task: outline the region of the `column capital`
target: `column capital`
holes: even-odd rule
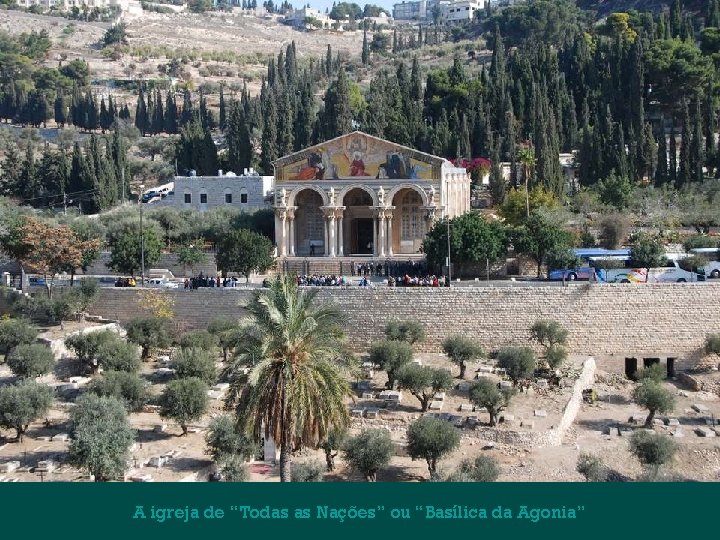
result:
[[[282,219],[286,219],[288,214],[288,207],[286,206],[277,206],[273,208],[276,216]]]
[[[421,207],[422,210],[426,212],[426,217],[429,221],[433,221],[436,219],[438,207],[434,205],[430,206],[425,206]]]

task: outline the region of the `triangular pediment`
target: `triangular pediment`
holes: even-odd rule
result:
[[[274,162],[276,182],[320,181],[325,180],[350,179],[354,180],[384,178],[395,180],[424,179],[428,180],[440,177],[442,164],[448,162],[444,159],[357,131],[335,138],[283,157]]]

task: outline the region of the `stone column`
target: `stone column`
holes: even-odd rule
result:
[[[329,240],[329,251],[328,255],[331,257],[336,257],[336,220],[334,210],[329,215],[328,220]]]
[[[389,207],[386,209],[387,231],[387,247],[386,254],[389,258],[393,256],[393,242],[392,229],[393,211],[396,207]]]
[[[385,228],[386,226],[384,209],[379,209],[377,213],[378,235],[378,248],[377,252],[378,256],[383,257],[385,256],[386,241]]]
[[[279,234],[277,239],[278,247],[278,253],[279,257],[285,257],[287,254],[287,207],[276,207],[275,209],[276,215],[279,221],[280,229]]]
[[[338,207],[336,210],[337,226],[338,230],[337,239],[337,255],[341,257],[344,256],[344,213],[345,207]]]
[[[294,224],[296,207],[290,207],[287,212],[288,214],[289,241],[289,248],[288,250],[289,256],[294,257],[295,255],[295,226]]]
[[[377,215],[374,211],[373,216],[373,256],[377,256],[378,250],[377,238],[378,236],[378,222]],[[377,210],[374,207],[373,210]]]
[[[324,243],[323,250],[324,248],[323,255],[327,257],[329,252],[328,247],[328,235],[329,237],[328,230],[328,223],[327,216],[324,216],[323,222],[324,226]]]

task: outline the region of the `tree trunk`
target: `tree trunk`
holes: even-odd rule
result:
[[[226,362],[227,362],[228,347],[223,347],[222,349],[223,357],[223,361]]]
[[[377,471],[373,469],[373,471],[368,472],[365,474],[365,478],[367,482],[376,482]]]
[[[280,482],[291,482],[291,460],[289,452],[289,447],[290,443],[289,438],[288,427],[286,393],[286,387],[287,381],[283,380],[281,399],[281,422],[282,422],[280,442]]]
[[[496,426],[496,413],[494,412],[489,411],[490,423],[490,427],[492,427]]]
[[[333,472],[335,467],[334,460],[334,459],[337,454],[332,454],[332,450],[330,449],[326,449],[325,452],[326,464],[327,472]]]
[[[27,428],[27,426],[23,427],[16,427],[16,438],[17,442],[22,443],[24,438],[24,433]]]
[[[147,359],[149,355],[149,346],[142,345],[142,351],[141,355],[142,359]]]
[[[426,460],[428,465],[428,469],[430,474],[430,478],[432,479],[436,477],[437,471],[437,460],[433,458],[427,458]]]
[[[291,482],[291,462],[290,455],[287,448],[287,444],[282,444],[280,451],[280,482]]]
[[[460,373],[459,377],[460,379],[464,379],[466,370],[466,365],[464,361],[462,362],[460,362]]]
[[[72,287],[74,286],[75,276],[75,269],[72,269],[70,273],[70,286]]]
[[[180,426],[182,430],[182,432],[181,436],[186,436],[188,433],[188,426],[185,424],[181,424]]]
[[[648,428],[652,427],[654,418],[656,411],[655,409],[650,409],[649,415],[647,416],[644,427]]]
[[[430,398],[432,396],[415,396],[420,400],[421,406],[421,412],[427,412],[429,404]]]

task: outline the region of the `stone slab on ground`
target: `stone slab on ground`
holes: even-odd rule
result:
[[[534,410],[534,416],[539,417],[547,417],[548,415],[547,411],[546,411],[542,409],[536,409],[538,410]]]
[[[693,410],[699,413],[705,413],[709,412],[709,408],[706,406],[702,404],[693,404],[692,407]]]
[[[695,430],[696,434],[700,437],[715,437],[716,435],[715,431],[707,427],[700,427]]]
[[[11,473],[16,471],[16,470],[20,468],[20,461],[11,461],[0,464],[0,472],[5,473]]]
[[[671,426],[679,426],[680,424],[679,420],[676,418],[667,418],[665,422],[666,425]]]

